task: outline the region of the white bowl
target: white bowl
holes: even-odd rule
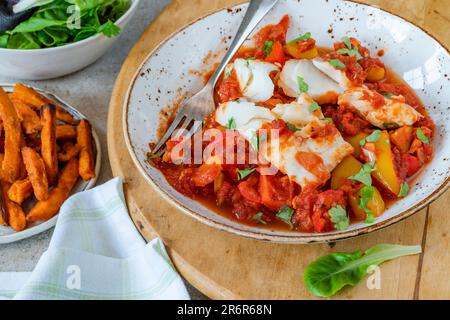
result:
[[[438,127],[434,142],[435,156],[430,164],[426,166],[407,197],[395,203],[371,225],[362,223],[352,224],[347,230],[318,234],[261,229],[240,224],[215,213],[199,203],[179,193],[170,185],[159,171],[147,163],[148,143],[157,140],[161,111],[179,101],[182,94],[192,95],[203,86],[203,79],[191,70],[208,70],[221,58],[229,42],[229,37],[234,36],[241,21],[247,5],[238,6],[230,10],[223,10],[203,18],[179,31],[164,42],[150,54],[137,72],[130,86],[123,112],[123,129],[128,149],[137,167],[150,184],[175,206],[187,214],[213,227],[252,238],[280,242],[303,243],[338,240],[374,231],[392,224],[412,215],[443,193],[449,187],[450,175],[450,116],[448,111],[450,107],[450,59],[447,49],[421,29],[401,18],[374,7],[349,1],[329,0],[287,0],[279,2],[259,26],[278,22],[284,14],[290,14],[291,26],[288,33],[288,40],[308,31],[312,32],[319,45],[329,47],[345,35],[358,37],[374,53],[385,48],[386,53],[382,60],[415,89]],[[217,58],[203,59],[207,57],[215,57],[214,53],[220,53]]]
[[[78,71],[91,64],[104,55],[109,48],[117,41],[119,37],[108,38],[100,34],[78,42],[59,47],[30,50],[21,50],[0,48],[0,74],[10,78],[26,80],[42,80],[60,77]],[[132,4],[128,10],[121,18],[116,21],[116,25],[123,30],[133,16],[137,9],[140,0],[132,0]]]

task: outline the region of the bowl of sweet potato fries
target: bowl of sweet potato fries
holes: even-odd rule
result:
[[[61,206],[72,194],[92,188],[100,171],[101,156],[99,140],[90,123],[82,114],[59,98],[47,92],[19,83],[15,85],[0,85],[0,195],[1,203],[0,226],[0,244],[14,242],[42,232],[54,226]]]

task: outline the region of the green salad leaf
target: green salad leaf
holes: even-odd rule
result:
[[[377,266],[384,262],[403,256],[417,254],[421,253],[421,246],[408,246],[388,244],[380,244],[368,249],[364,254],[361,250],[350,253],[333,253],[320,258],[308,266],[304,271],[304,281],[309,292],[314,295],[320,297],[331,297],[347,285],[355,286],[367,273],[368,268],[372,266]]]
[[[131,0],[54,0],[49,3],[39,6],[30,18],[22,22],[13,29],[0,34],[0,48],[19,49],[37,49],[61,46],[80,41],[99,34],[102,34],[107,37],[114,37],[120,35],[120,28],[114,23],[130,8]]]

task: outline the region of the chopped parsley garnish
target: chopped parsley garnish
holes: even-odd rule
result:
[[[352,49],[352,45],[350,40],[348,36],[344,36],[342,39],[343,43],[345,44],[348,49]]]
[[[343,62],[337,59],[332,59],[327,61],[334,67],[340,70],[346,69],[344,68],[346,67],[345,64]]]
[[[239,181],[244,179],[250,175],[257,170],[256,169],[256,168],[249,168],[240,170],[237,171],[238,179]]]
[[[265,132],[259,135],[258,134],[257,132],[254,132],[252,136],[249,141],[250,145],[253,147],[255,151],[259,151],[260,144],[268,138],[267,133]]]
[[[258,59],[254,56],[247,58],[247,60],[251,60],[250,61]]]
[[[337,52],[341,54],[350,56],[351,57],[356,56],[357,60],[358,61],[362,59],[364,59],[363,58],[357,49],[352,49],[342,48],[337,50]]]
[[[288,44],[297,43],[295,42],[305,41],[309,39],[310,37],[311,39],[311,32],[308,32],[306,33],[300,37],[294,39],[286,43]]]
[[[359,172],[349,178],[350,180],[354,180],[362,183],[367,186],[371,186],[372,184],[372,180],[371,173],[375,170],[374,168],[375,164],[374,162],[370,162],[363,165],[363,166]]]
[[[299,129],[294,125],[288,122],[286,122],[287,127],[288,127],[291,131],[296,132],[301,130]]]
[[[321,107],[318,103],[314,101],[309,107],[309,112],[312,113],[316,110],[320,110],[321,108]]]
[[[373,199],[375,191],[374,187],[370,185],[365,185],[360,191],[361,200],[358,206],[359,206],[360,209],[364,210],[367,216],[365,222],[366,223],[368,224],[373,223],[374,219],[374,215],[372,211],[371,210],[367,208],[367,204]]]
[[[381,131],[379,130],[375,130],[368,136],[360,141],[360,146],[364,146],[367,142],[378,142],[381,137]]]
[[[327,212],[329,213],[331,222],[333,222],[336,230],[343,230],[347,229],[350,223],[350,221],[346,211],[342,206],[339,205],[331,209]]]
[[[226,129],[233,130],[237,129],[236,128],[236,123],[234,117],[231,117],[228,121],[226,127]]]
[[[353,47],[349,38],[349,37],[346,36],[341,39],[347,48],[342,48],[337,50],[337,52],[341,54],[350,56],[351,57],[355,56],[357,57],[357,61],[361,60],[363,58],[358,49],[359,48],[353,48]]]
[[[383,123],[383,127],[387,129],[395,129],[401,127],[396,123]]]
[[[266,57],[272,52],[274,43],[273,41],[267,41],[264,43],[263,50],[264,52]]]
[[[252,219],[259,222],[260,223],[266,225],[267,223],[263,218],[263,213],[261,212],[259,212],[253,216]]]
[[[386,98],[389,99],[394,96],[395,96],[395,95],[391,93],[387,93],[382,96]]]
[[[403,182],[401,185],[400,190],[398,196],[399,197],[406,197],[409,193],[409,186],[407,182]]]
[[[329,117],[325,117],[327,118],[323,118],[323,120],[329,123],[333,123],[333,119]]]
[[[295,210],[287,206],[283,206],[279,211],[276,216],[279,219],[287,224],[292,225],[292,224],[291,220]]]
[[[298,87],[300,92],[303,93],[307,93],[309,89],[309,85],[305,82],[303,77],[298,76],[297,79]]]
[[[234,66],[233,64],[228,64],[225,69],[225,79],[227,79],[231,76]]]
[[[423,132],[421,128],[418,128],[416,132],[416,135],[419,140],[424,144],[429,144],[429,140],[428,138]]]

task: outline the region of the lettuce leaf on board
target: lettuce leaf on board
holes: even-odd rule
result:
[[[120,28],[114,23],[130,8],[131,0],[53,0],[39,7],[38,7],[32,16],[18,25],[13,29],[0,34],[0,48],[19,49],[37,49],[61,46],[80,41],[99,34],[102,34],[107,37],[114,37],[120,35]],[[79,24],[71,24],[70,21],[73,21],[75,10],[79,20]],[[74,6],[78,6],[76,10]]]
[[[309,292],[314,295],[320,297],[331,297],[347,285],[353,286],[360,282],[367,273],[369,266],[377,266],[382,263],[402,256],[418,254],[421,253],[421,246],[408,246],[388,244],[379,244],[369,249],[365,252],[357,251],[350,253],[333,253],[320,258],[308,266],[304,272],[304,281]]]

